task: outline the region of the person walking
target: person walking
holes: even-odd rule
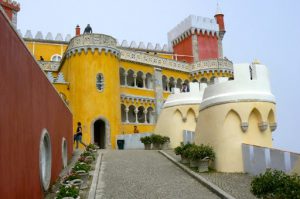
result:
[[[86,143],[85,145],[82,141],[82,131],[81,122],[78,122],[77,124],[77,128],[75,137],[76,145],[76,149],[78,149],[78,142],[79,142],[86,147]]]

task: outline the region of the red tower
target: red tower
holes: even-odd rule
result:
[[[224,15],[220,12],[219,5],[214,19],[207,18],[194,16],[190,16],[171,30],[168,34],[169,43],[173,48],[174,53],[178,61],[185,61],[189,63],[197,62],[202,60],[213,59],[217,59],[223,57],[222,46],[222,40],[225,34]]]
[[[17,14],[20,10],[20,4],[15,1],[7,0],[0,0],[0,4],[3,8],[4,9],[6,14],[14,26],[17,27]]]

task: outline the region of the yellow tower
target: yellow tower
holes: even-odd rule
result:
[[[74,132],[75,132],[77,122],[81,121],[83,129],[83,142],[88,143],[97,143],[102,148],[115,148],[116,135],[119,134],[121,125],[120,100],[119,64],[120,51],[116,48],[117,40],[110,36],[101,34],[84,34],[75,37],[71,40],[61,65],[61,71],[64,75],[67,82],[69,82],[69,105],[73,114]]]

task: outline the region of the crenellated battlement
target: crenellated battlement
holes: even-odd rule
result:
[[[12,9],[13,10],[18,12],[19,10],[20,12],[20,3],[16,2],[17,1],[7,0],[0,0],[0,4]]]
[[[34,37],[31,31],[32,30],[27,30],[24,36],[24,38],[21,31],[19,29],[18,31],[19,35],[25,39],[32,40],[41,40],[50,41],[65,42],[69,42],[71,40],[72,36],[69,34],[67,34],[64,38],[62,33],[57,33],[55,37],[53,35],[51,32],[48,32],[45,37],[41,31],[38,31]]]
[[[177,43],[181,41],[185,38],[192,34],[196,33],[199,34],[201,33],[215,36],[219,36],[218,31],[219,33],[219,27],[215,19],[211,19],[209,18],[192,15],[191,15],[185,19],[169,32],[168,31],[168,35],[169,45],[173,42]]]
[[[80,53],[83,51],[87,53],[89,49],[94,53],[96,49],[99,53],[103,50],[107,53],[111,53],[117,56],[118,57],[120,56],[120,52],[117,47],[117,43],[116,39],[108,35],[100,34],[83,34],[72,38],[69,43],[68,50],[67,48],[66,55],[67,57],[71,57],[73,54]]]
[[[130,45],[129,42],[127,40],[123,40],[122,43],[117,45],[119,47],[123,48],[139,50],[144,51],[161,52],[172,53],[172,51],[168,45],[166,44],[162,45],[164,46],[162,48],[161,45],[157,43],[156,44],[150,43],[152,42],[147,43],[147,45],[143,42],[139,42],[139,43],[135,41],[130,42]]]

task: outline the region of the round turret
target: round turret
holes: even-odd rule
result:
[[[82,34],[71,39],[66,53],[66,57],[63,62],[62,67],[62,71],[70,85],[70,104],[73,114],[73,121],[75,125],[79,120],[83,126],[83,135],[84,143],[96,143],[102,148],[106,148],[115,147],[115,135],[120,132],[121,119],[120,108],[120,100],[119,59],[120,53],[116,46],[116,39],[110,36],[101,34]]]

